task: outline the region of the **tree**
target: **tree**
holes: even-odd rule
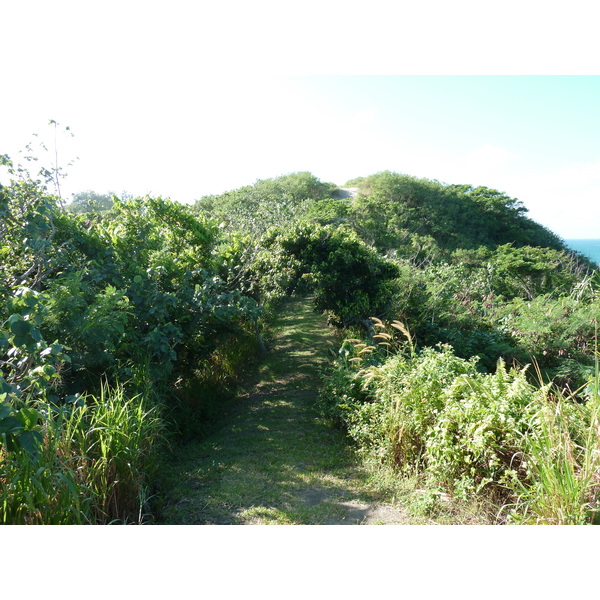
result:
[[[111,209],[113,205],[113,193],[102,194],[90,190],[76,193],[67,208],[72,212],[76,214],[105,211]]]
[[[331,196],[336,187],[332,184],[324,183],[308,172],[298,172],[271,179],[259,180],[253,185],[244,187],[218,195],[206,196],[195,202],[195,211],[204,213],[220,223],[224,223],[229,229],[258,237],[274,226],[286,226],[305,215],[305,208],[308,204]]]

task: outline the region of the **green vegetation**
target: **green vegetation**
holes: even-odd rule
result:
[[[149,407],[142,396],[128,398],[122,387],[113,388],[103,387],[98,397],[88,396],[80,398],[76,405],[58,406],[37,402],[37,409],[21,408],[12,419],[12,430],[22,437],[27,432],[40,433],[40,440],[34,445],[22,443],[16,446],[7,443],[2,454],[0,505],[1,522],[11,524],[91,524],[141,522],[148,507],[149,492],[156,469],[156,447],[164,446],[164,420],[156,407]],[[6,440],[10,434],[7,430],[11,417],[5,416],[0,423]],[[4,415],[9,415],[9,407],[3,403]]]
[[[101,212],[110,210],[113,206],[114,202],[114,194],[102,194],[89,190],[87,191],[78,193],[74,195],[72,200],[68,207],[70,211],[77,214],[88,213]]]
[[[166,451],[166,443],[192,434],[197,416],[210,411],[206,398],[226,396],[250,363],[243,350],[257,355],[257,324],[263,312],[254,300],[219,277],[220,259],[214,252],[219,241],[217,225],[173,201],[156,198],[115,199],[110,212],[75,214],[64,210],[58,197],[48,192],[54,173],[43,171],[37,180],[5,157],[3,161],[12,177],[11,184],[0,189],[0,284],[2,288],[0,307],[0,516],[1,522],[128,522],[141,519],[153,481],[152,472],[158,456]]]
[[[183,524],[338,524],[429,523],[435,513],[435,522],[487,522],[487,516],[469,504],[441,502],[439,494],[431,497],[420,489],[416,478],[401,479],[390,470],[372,470],[358,461],[342,432],[318,416],[316,405],[319,385],[328,363],[328,352],[333,336],[323,317],[314,311],[311,298],[295,297],[285,302],[271,326],[268,355],[246,385],[247,393],[242,397],[227,403],[221,417],[203,438],[179,448],[171,455],[160,479],[165,504],[160,507],[161,522]]]
[[[478,495],[499,507],[497,518],[511,522],[533,522],[567,524],[582,524],[595,519],[600,482],[598,478],[598,418],[599,398],[595,384],[576,397],[565,395],[549,384],[539,387],[528,381],[527,368],[509,370],[500,358],[495,373],[480,373],[476,367],[476,357],[468,361],[455,356],[450,346],[442,345],[417,352],[407,350],[390,353],[380,344],[398,343],[388,327],[377,320],[377,339],[385,340],[372,347],[353,339],[344,344],[333,374],[321,391],[321,411],[346,429],[366,461],[375,467],[386,466],[406,475],[423,474],[429,488],[442,490],[463,501]],[[405,333],[409,333],[401,324],[395,323]]]
[[[351,475],[356,467],[342,435],[319,420],[314,410],[319,374],[318,367],[325,364],[328,332],[308,303],[294,298],[280,313],[274,325],[269,354],[253,378],[254,387],[244,401],[228,404],[229,413],[209,435],[174,454],[165,472],[164,486],[168,489],[167,504],[161,511],[167,523],[266,523],[320,523],[344,518],[343,499],[353,500],[361,492],[353,487]]]
[[[332,522],[342,514],[339,502],[397,498],[430,516],[441,513],[442,499],[493,506],[497,522],[594,523],[598,493],[598,399],[597,322],[600,306],[598,273],[589,261],[567,249],[557,236],[527,217],[523,203],[491,188],[451,185],[386,171],[346,183],[357,192],[351,195],[302,171],[198,200],[192,208],[164,198],[137,198],[81,192],[67,208],[48,188],[59,185],[60,168],[42,169],[36,176],[2,156],[12,181],[0,190],[0,517],[2,523],[143,523],[151,513],[168,522]],[[338,344],[329,365],[321,364],[322,378],[316,379],[314,363],[305,374],[303,353],[324,342],[318,334],[280,329],[292,306],[304,318],[305,303],[289,304],[296,295],[312,297],[315,312],[325,316]],[[188,493],[164,475],[164,464],[198,482],[198,500],[207,509],[193,517],[180,511]],[[238,385],[259,376],[262,387],[245,403],[250,412],[235,410]],[[341,480],[356,472],[345,443],[350,443],[369,473],[344,485]],[[277,453],[264,447],[258,463],[247,450],[264,444],[264,431],[277,432]],[[426,490],[413,502],[398,488],[410,481]],[[301,504],[318,487],[323,492],[320,506]],[[286,359],[273,352],[287,335],[291,350]],[[368,493],[353,487],[360,478],[375,485]],[[215,442],[217,431],[229,431],[224,442]],[[326,482],[318,471],[326,467],[332,472]],[[236,518],[222,507],[236,505]],[[229,492],[217,487],[229,480]]]

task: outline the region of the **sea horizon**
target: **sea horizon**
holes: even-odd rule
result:
[[[600,266],[600,239],[596,238],[573,238],[569,239],[564,239],[565,244],[572,249],[584,255]]]

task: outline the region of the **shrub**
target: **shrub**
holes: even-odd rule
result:
[[[554,298],[549,295],[541,295],[529,302],[517,300],[506,306],[500,311],[498,328],[504,333],[511,336],[523,353],[536,361],[548,377],[560,376],[562,385],[575,389],[584,384],[591,374],[593,366],[595,327],[599,306],[598,300],[579,300],[573,297]]]
[[[494,374],[471,373],[459,376],[442,392],[443,408],[437,416],[436,423],[426,434],[426,463],[430,474],[459,496],[464,498],[490,484],[504,487],[511,478],[518,476],[521,441],[529,426],[528,414],[538,392],[527,380],[524,370],[508,370],[501,359]]]
[[[294,268],[297,282],[308,278],[315,295],[315,305],[318,310],[329,312],[332,321],[345,326],[353,325],[373,315],[385,315],[394,290],[388,285],[398,274],[397,266],[379,255],[375,250],[362,242],[354,232],[349,229],[303,223],[285,231],[273,231],[263,240],[267,249],[280,247],[290,258]]]
[[[326,387],[334,402],[345,411],[340,413],[351,437],[356,442],[359,452],[370,462],[390,464],[404,471],[423,470],[440,485],[462,497],[480,491],[489,484],[500,488],[518,469],[521,437],[527,432],[529,408],[536,395],[536,388],[528,383],[524,370],[508,370],[500,360],[495,374],[483,374],[477,371],[477,357],[467,360],[455,356],[450,345],[440,345],[435,348],[425,348],[420,353],[409,356],[398,354],[388,357],[383,363],[358,370],[350,366],[338,370]]]
[[[370,379],[370,384],[374,401],[371,406],[363,406],[356,415],[350,428],[350,435],[365,448],[372,458],[406,469],[425,468],[426,447],[429,435],[444,409],[444,391],[459,375],[476,373],[475,360],[467,361],[454,356],[449,346],[441,346],[436,349],[426,348],[419,354],[411,358],[400,355],[393,356],[384,363]]]

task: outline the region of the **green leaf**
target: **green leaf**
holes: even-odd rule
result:
[[[31,308],[37,305],[39,301],[38,298],[32,295],[31,295],[24,297],[24,301],[25,305]]]
[[[60,344],[55,343],[50,346],[52,354],[52,355],[56,356],[60,354],[63,350],[64,349],[62,345]]]
[[[51,365],[48,364],[43,366],[43,371],[46,376],[51,377],[56,374],[56,369]]]
[[[13,321],[10,325],[10,329],[12,333],[16,336],[21,337],[25,336],[30,333],[32,329],[32,325],[27,321],[22,320]]]
[[[23,429],[21,420],[14,416],[9,416],[0,420],[0,434],[6,434],[15,433]]]
[[[30,453],[34,453],[38,450],[41,445],[43,441],[43,437],[41,433],[37,431],[23,431],[18,437],[18,442],[21,447]]]
[[[36,409],[30,408],[23,408],[17,413],[17,417],[22,423],[24,428],[28,430],[33,429],[37,425],[40,418],[40,413]]]

